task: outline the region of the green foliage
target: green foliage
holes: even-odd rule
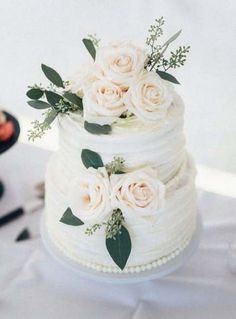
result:
[[[73,104],[77,106],[79,110],[83,110],[83,106],[82,99],[75,94],[70,92],[65,92],[63,96],[66,100]]]
[[[107,124],[103,125],[101,125],[94,123],[90,123],[86,121],[84,123],[84,128],[89,132],[92,134],[100,135],[101,134],[110,134],[112,130],[111,126]]]
[[[101,223],[103,224],[95,224],[90,227],[86,228],[85,233],[86,235],[91,236],[98,230],[102,228],[101,227],[106,223]]]
[[[163,79],[176,84],[180,84],[176,78],[172,75],[166,72],[161,71],[157,70],[156,69],[156,73]]]
[[[122,225],[120,229],[116,234],[114,237],[107,237],[106,240],[106,247],[108,251],[108,252],[113,260],[121,270],[123,270],[126,264],[130,254],[132,245],[130,236],[128,230]]]
[[[83,40],[82,40],[86,48],[94,60],[95,60],[96,56],[96,50],[92,40],[84,38]]]
[[[168,73],[166,71],[172,68],[174,69],[178,67],[183,66],[186,60],[187,54],[190,50],[190,46],[181,46],[174,51],[171,51],[169,57],[166,57],[165,54],[170,44],[176,40],[182,31],[180,30],[172,36],[163,44],[159,44],[159,37],[164,34],[162,28],[165,22],[162,16],[160,19],[156,19],[154,24],[150,26],[147,37],[146,42],[150,50],[149,57],[148,55],[148,60],[145,67],[150,71],[156,71],[162,78],[166,80],[174,83],[179,84],[178,80],[175,77]]]
[[[33,100],[26,102],[32,107],[36,109],[47,109],[51,107],[51,105],[43,101],[39,100]]]
[[[164,60],[164,64],[165,70],[167,70],[171,68],[175,68],[183,66],[186,60],[187,54],[189,52],[190,48],[190,46],[180,46],[175,52],[171,52],[171,56],[170,56],[169,60]]]
[[[162,26],[164,25],[165,21],[163,17],[162,17],[158,19],[155,19],[155,23],[153,25],[152,24],[148,30],[148,35],[146,39],[146,43],[150,48],[151,52],[149,56],[149,59],[148,64],[150,64],[150,66],[152,62],[158,59],[160,55],[161,46],[162,45],[158,44],[158,39],[162,34],[163,36],[163,31]]]
[[[75,226],[80,226],[84,224],[79,218],[74,215],[73,215],[72,211],[70,207],[68,207],[64,213],[61,219],[60,218],[60,222],[66,224],[66,225]]]
[[[114,156],[113,161],[110,162],[105,165],[107,171],[109,175],[114,174],[120,174],[124,172],[124,159],[122,157]]]
[[[31,89],[27,91],[26,95],[31,99],[33,100],[37,100],[41,98],[42,97],[44,93],[43,90],[42,90],[39,88],[31,88]]]
[[[62,96],[52,91],[45,90],[45,93],[48,103],[50,103],[51,106],[55,106],[60,103],[60,101],[62,98]]]
[[[50,67],[47,66],[43,64],[41,66],[43,72],[49,81],[50,81],[55,85],[58,87],[64,88],[64,84],[62,79],[60,75],[53,69]]]
[[[103,222],[99,224],[98,223],[91,226],[86,229],[85,233],[90,236],[94,234],[99,228],[100,230],[102,226],[106,226],[105,232],[106,234],[106,238],[112,238],[114,239],[117,234],[120,230],[122,226],[122,222],[124,221],[124,218],[121,210],[119,209],[114,209],[109,219],[105,222]]]
[[[115,209],[112,214],[111,216],[106,223],[106,238],[111,238],[115,239],[115,238],[117,234],[120,230],[122,226],[122,222],[124,221],[124,218],[121,210],[119,209]]]
[[[104,166],[103,162],[99,154],[95,152],[88,149],[83,149],[81,153],[81,158],[83,163],[86,168],[92,167],[96,169]]]
[[[97,37],[96,33],[92,34],[88,34],[87,38],[91,40],[94,46],[94,47],[98,48],[99,46],[99,44],[101,40],[97,38]]]
[[[31,123],[33,128],[28,131],[28,139],[32,141],[33,141],[38,138],[41,138],[45,133],[47,131],[51,128],[51,124],[54,120],[56,117],[58,113],[53,109],[49,109],[46,113],[44,113],[45,118],[43,122],[36,120]]]
[[[42,69],[45,75],[52,83],[46,88],[41,85],[35,85],[30,87],[26,94],[33,100],[27,102],[32,107],[38,109],[50,109],[49,113],[42,114],[45,116],[46,115],[44,122],[36,121],[32,122],[33,127],[28,133],[29,140],[34,140],[37,138],[41,138],[45,132],[49,129],[51,123],[59,113],[66,114],[70,112],[82,111],[83,108],[82,99],[76,95],[64,89],[64,84],[59,74],[54,70],[46,65],[42,64]],[[46,98],[47,102],[43,100]]]

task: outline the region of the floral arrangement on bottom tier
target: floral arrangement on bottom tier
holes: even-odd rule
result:
[[[165,185],[159,180],[155,169],[148,167],[130,172],[125,172],[124,159],[117,157],[105,166],[99,154],[87,149],[83,149],[81,155],[82,161],[85,167],[85,171],[78,176],[72,184],[68,200],[69,205],[59,222],[72,226],[76,226],[87,225],[85,233],[89,236],[102,227],[105,227],[106,239],[106,248],[111,257],[120,269],[124,269],[130,254],[132,246],[131,238],[125,224],[126,217],[139,215],[142,218],[150,219],[154,222],[158,216],[158,212],[164,206],[165,200]]]

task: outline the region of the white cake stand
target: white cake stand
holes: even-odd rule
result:
[[[41,223],[41,235],[44,245],[51,256],[61,264],[69,270],[76,272],[79,276],[101,282],[120,284],[135,283],[161,278],[170,274],[177,270],[187,262],[198,247],[201,235],[202,229],[202,224],[200,216],[198,214],[197,227],[195,233],[193,237],[188,245],[180,254],[166,263],[150,270],[142,271],[138,273],[106,273],[97,271],[84,266],[71,259],[62,253],[61,251],[50,239],[45,226],[44,218],[42,218]]]

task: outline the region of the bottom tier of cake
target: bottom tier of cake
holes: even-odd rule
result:
[[[158,217],[155,222],[139,218],[130,220],[125,220],[125,224],[130,234],[132,245],[132,250],[124,270],[119,269],[114,263],[106,249],[105,240],[105,232],[104,227],[100,229],[91,236],[85,234],[86,225],[78,227],[71,227],[59,222],[60,219],[67,207],[67,193],[68,189],[66,180],[63,180],[63,169],[60,165],[57,154],[54,154],[49,163],[46,178],[46,195],[45,218],[46,228],[51,241],[68,257],[81,264],[99,271],[108,272],[122,272],[126,273],[137,272],[157,267],[176,257],[189,243],[195,231],[197,219],[196,198],[196,194],[194,182],[195,176],[195,170],[194,165],[190,159],[186,159],[186,164],[183,166],[181,174],[177,174],[169,184],[170,191],[167,195],[165,205],[159,213]]]

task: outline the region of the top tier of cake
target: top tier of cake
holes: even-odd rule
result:
[[[185,157],[185,140],[183,132],[183,114],[184,108],[182,99],[175,93],[173,103],[169,108],[165,119],[149,123],[143,122],[135,118],[125,119],[121,119],[113,124],[112,134],[106,135],[98,135],[92,134],[86,131],[83,126],[83,118],[78,114],[63,115],[59,117],[60,149],[60,159],[63,163],[63,167],[67,170],[71,171],[72,174],[78,170],[83,165],[80,157],[82,149],[89,149],[99,153],[105,163],[112,161],[115,156],[120,156],[124,158],[126,167],[128,171],[140,168],[149,165],[157,169],[158,175],[163,182],[167,181],[175,175]]]

